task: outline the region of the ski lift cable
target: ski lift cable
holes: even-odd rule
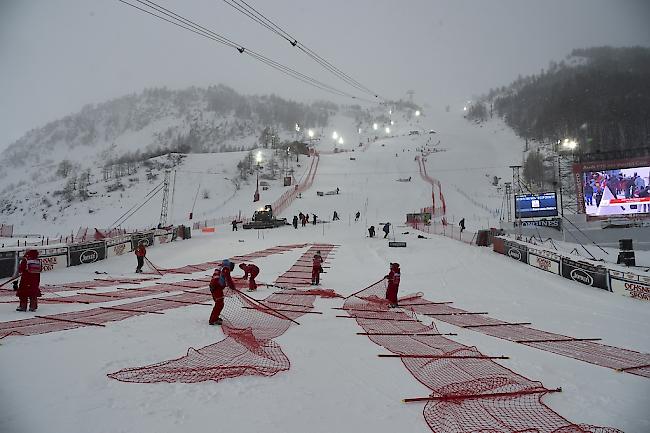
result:
[[[154,193],[141,203],[137,203],[124,214],[117,220],[113,224],[110,228],[116,227],[120,227],[124,223],[132,216],[145,204],[151,200],[156,194],[164,189],[162,185],[161,187],[157,188]]]
[[[284,73],[292,76],[304,82],[305,78],[312,85],[322,90],[342,96],[349,97],[353,99],[361,99],[346,92],[341,91],[335,88],[296,71],[286,66],[272,60],[254,51],[247,49],[231,40],[159,5],[149,0],[134,0],[139,3],[165,15],[175,21],[171,21],[152,12],[131,4],[123,0],[117,0],[137,9],[199,35],[237,49],[239,53],[243,53],[248,54],[260,61],[276,69],[282,68]]]
[[[270,30],[287,41],[293,46],[298,48],[318,63],[336,76],[357,89],[377,97],[376,94],[348,75],[344,73],[311,50],[302,44],[298,47],[299,42],[293,37],[243,0],[241,2],[246,6],[243,6],[236,1],[224,0],[224,2],[250,18],[256,22]]]
[[[134,208],[138,205],[137,202],[136,204],[122,214],[109,228],[110,228],[114,227],[116,223],[132,210]],[[145,199],[153,192],[164,184],[164,182],[161,182],[161,183],[157,185],[145,195],[144,199]]]
[[[120,227],[123,224],[130,218],[147,203],[161,191],[164,189],[164,185],[163,187],[159,188],[156,192],[143,202],[135,209],[121,221],[119,223],[116,227]]]
[[[144,6],[148,7],[152,10],[148,10],[124,0],[116,0],[122,3],[138,10],[203,37],[236,49],[242,54],[247,54],[257,60],[291,77],[324,91],[357,100],[363,100],[368,102],[372,102],[335,88],[272,60],[260,54],[246,48],[223,36],[216,33],[162,7],[151,1],[135,0]],[[168,17],[162,16],[152,11],[153,10]]]
[[[129,218],[146,203],[151,200],[154,196],[164,188],[164,182],[162,182],[155,187],[145,195],[145,201],[137,203],[120,216],[115,222],[113,222],[109,228],[110,229],[121,226]]]
[[[198,185],[195,197],[191,211],[191,213],[193,213],[195,208],[196,203],[198,196],[201,184],[199,182],[199,185]]]
[[[357,89],[373,96],[379,98],[378,94],[362,84],[349,75],[344,72],[325,59],[313,50],[297,40],[297,39],[252,6],[243,0],[223,0],[224,2],[261,25],[265,27],[287,41],[293,46],[299,49],[330,72],[339,78]]]

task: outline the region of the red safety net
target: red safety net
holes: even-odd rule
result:
[[[175,359],[143,367],[128,368],[107,375],[119,381],[144,383],[163,382],[177,382],[190,383],[210,380],[219,381],[224,379],[248,375],[271,376],[290,368],[290,362],[280,347],[273,339],[283,334],[300,317],[306,314],[321,314],[313,310],[313,304],[317,296],[332,297],[338,296],[333,290],[321,289],[298,290],[294,289],[274,293],[263,300],[255,300],[241,291],[226,289],[224,293],[225,297],[225,306],[221,314],[223,322],[222,329],[227,338],[200,349],[189,348],[185,356]],[[323,254],[329,246],[311,247],[302,257],[312,256],[318,248]]]
[[[411,303],[425,305],[411,305],[407,302],[399,306],[451,324],[502,339],[530,346],[538,349],[601,366],[615,369],[632,374],[650,378],[650,354],[602,344],[588,338],[584,339],[548,332],[529,327],[530,323],[520,322],[512,323],[489,317],[486,312],[470,312],[444,304],[427,303],[427,299],[420,299]]]
[[[426,421],[432,431],[441,433],[490,432],[556,432],[619,432],[615,429],[573,424],[542,403],[541,397],[552,390],[544,387],[542,383],[528,379],[499,364],[473,347],[469,347],[451,340],[440,334],[434,324],[426,325],[419,321],[414,311],[388,309],[388,302],[385,298],[386,280],[381,280],[346,300],[344,307],[364,330],[372,341],[396,355],[417,380],[432,391],[428,397],[410,399],[426,402],[423,412]],[[400,298],[400,305],[426,302],[416,295]]]

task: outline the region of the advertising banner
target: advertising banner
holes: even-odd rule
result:
[[[86,243],[70,245],[68,248],[69,250],[69,266],[76,266],[78,265],[92,263],[106,258],[106,244],[104,240],[100,241]]]
[[[53,270],[68,267],[68,247],[57,248],[39,249],[39,258],[41,262],[42,268],[42,272],[52,271]]]
[[[11,277],[16,273],[17,253],[14,251],[8,251],[4,252],[0,252],[0,278],[6,278]]]
[[[613,292],[634,298],[643,300],[650,301],[650,277],[646,276],[638,275],[627,272],[623,273],[618,271],[610,270],[610,287]]]
[[[156,245],[167,243],[172,241],[172,239],[174,231],[170,231],[156,231],[154,236],[155,244],[158,244]]]
[[[132,251],[132,247],[131,236],[127,235],[128,236],[123,236],[105,239],[107,251],[107,257],[114,257],[122,255],[128,253]]]
[[[528,263],[532,266],[542,270],[556,274],[560,275],[560,256],[556,254],[543,250],[539,250],[529,249],[529,254]]]
[[[505,248],[504,239],[499,237],[494,237],[493,240],[493,251],[497,252],[501,254],[506,254]]]
[[[561,230],[561,218],[551,218],[549,219],[534,220],[522,221],[521,223],[522,227],[534,226],[541,227],[548,227],[553,228],[557,230]]]
[[[141,233],[135,233],[131,235],[132,250],[136,250],[135,249],[140,241],[144,242],[145,247],[154,246],[154,233],[152,230],[151,232]]]
[[[504,246],[505,254],[510,257],[516,260],[520,261],[524,263],[528,263],[528,249],[526,245],[521,244],[508,240],[504,240]]]
[[[594,266],[584,262],[577,262],[562,256],[561,276],[580,283],[605,290],[609,290],[608,285],[608,274],[607,269],[601,266]]]

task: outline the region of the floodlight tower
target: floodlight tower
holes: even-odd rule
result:
[[[159,227],[164,227],[167,225],[168,209],[169,188],[170,170],[165,170],[165,174],[163,188],[163,195],[161,211],[159,223]]]

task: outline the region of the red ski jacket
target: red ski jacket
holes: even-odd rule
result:
[[[138,245],[135,250],[135,255],[139,257],[145,257],[146,255],[146,249],[144,245]]]
[[[248,278],[250,273],[250,278],[255,278],[259,273],[260,269],[254,264],[240,264],[239,266],[245,273],[243,277],[241,278]]]
[[[21,259],[18,270],[21,275],[19,285],[15,296],[22,297],[40,296],[41,294],[39,286],[40,284],[40,279],[41,263],[38,257],[38,251],[34,250],[28,250],[23,258]]]
[[[216,269],[214,273],[210,282],[210,287],[211,291],[219,289],[219,290],[223,290],[226,286],[234,290],[235,286],[230,274],[230,269],[224,266],[219,269]]]

